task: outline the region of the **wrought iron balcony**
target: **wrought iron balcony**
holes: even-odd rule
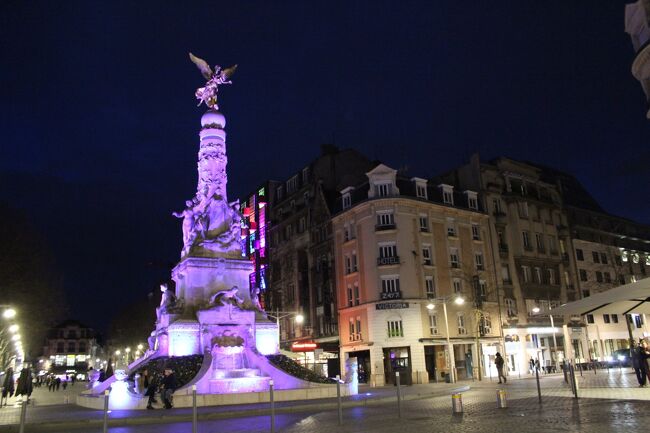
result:
[[[378,257],[377,260],[377,265],[380,266],[391,265],[395,265],[400,264],[400,261],[399,256],[391,256],[387,257]]]

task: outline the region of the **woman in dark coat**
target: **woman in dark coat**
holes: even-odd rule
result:
[[[5,375],[2,392],[2,398],[0,401],[0,406],[2,406],[3,400],[6,406],[8,398],[12,397],[15,389],[14,384],[14,377],[13,368],[9,367],[5,372]]]
[[[22,395],[27,397],[27,399],[30,397],[33,390],[33,386],[32,381],[31,372],[29,368],[22,368],[18,381],[15,394],[17,396]]]

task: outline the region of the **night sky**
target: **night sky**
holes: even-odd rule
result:
[[[629,71],[634,54],[624,27],[624,1],[476,1],[260,2],[52,1],[3,0],[0,6],[0,198],[25,211],[50,242],[64,274],[71,316],[101,329],[109,323],[114,307],[145,298],[169,272],[181,250],[181,222],[170,215],[195,194],[199,120],[205,108],[197,108],[193,90],[205,82],[188,57],[188,50],[214,64],[240,64],[231,86],[221,88],[220,105],[227,118],[230,200],[247,193],[267,178],[284,179],[317,156],[322,142],[351,147],[395,167],[407,166],[411,175],[427,178],[464,162],[476,150],[486,159],[502,155],[539,162],[575,174],[609,212],[650,223],[650,154],[644,95]]]

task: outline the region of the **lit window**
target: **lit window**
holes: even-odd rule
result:
[[[402,322],[401,320],[392,320],[387,322],[388,339],[389,338],[403,337],[404,335],[403,329]]]

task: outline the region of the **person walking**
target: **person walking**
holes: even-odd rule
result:
[[[31,372],[29,368],[25,367],[21,371],[17,384],[15,395],[16,397],[22,395],[24,401],[28,401],[31,394],[33,390],[33,386]]]
[[[2,396],[0,400],[0,407],[2,407],[3,400],[6,407],[9,398],[13,396],[15,390],[14,385],[14,377],[13,368],[9,367],[5,372],[5,376],[2,391]]]
[[[173,406],[173,393],[177,387],[177,383],[175,375],[171,368],[166,368],[164,371],[164,377],[162,381],[162,398],[164,405],[165,409],[171,409]]]
[[[646,383],[646,379],[650,380],[650,349],[646,340],[642,340],[640,343],[639,352],[639,367],[642,375],[644,379],[644,386]]]
[[[58,391],[60,387],[61,383],[61,379],[60,377],[56,377],[55,380],[55,387],[56,391]]]
[[[506,363],[498,351],[495,356],[495,360],[494,362],[498,372],[499,384],[501,384],[503,378],[503,383],[507,383],[507,380],[504,374],[504,364]]]
[[[633,368],[638,382],[640,387],[645,386],[646,382],[646,376],[642,373],[641,368],[641,346],[634,343],[633,341],[630,350],[630,356],[632,368]]]

